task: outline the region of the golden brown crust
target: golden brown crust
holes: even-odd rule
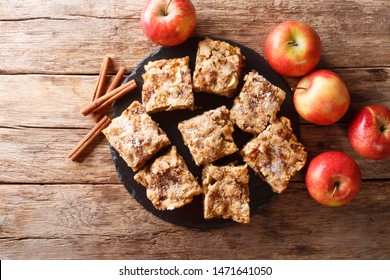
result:
[[[216,109],[205,112],[202,114],[179,123],[178,127],[183,137],[184,143],[188,147],[195,162],[198,166],[204,164],[209,164],[222,157],[236,152],[238,149],[232,136],[234,129],[232,122],[229,119],[229,110],[224,106],[223,106]]]
[[[196,179],[190,172],[183,159],[177,152],[176,147],[173,146],[167,153],[157,158],[152,164],[148,165],[138,172],[133,178],[142,185],[146,187],[148,199],[152,202],[156,209],[163,210],[170,210],[179,208],[192,201],[194,196],[203,193],[203,191]]]
[[[307,154],[302,144],[298,142],[296,137],[292,132],[290,120],[284,117],[279,118],[281,119],[277,119],[255,138],[248,142],[244,147],[241,152],[245,162],[264,180],[270,185],[275,192],[280,193],[286,189],[291,177],[295,175],[306,164]]]
[[[148,113],[163,111],[168,111],[180,109],[188,109],[193,110],[194,106],[194,98],[192,90],[192,83],[189,65],[189,57],[187,56],[182,58],[166,59],[150,62],[145,67],[146,72],[142,75],[144,82],[142,90],[142,101]]]
[[[165,133],[151,118],[146,112],[144,107],[139,102],[135,101],[118,117],[113,119],[110,125],[102,131],[108,140],[111,146],[115,148],[130,167],[135,171],[139,169],[154,155],[160,150],[170,144],[170,141]]]
[[[257,135],[264,130],[268,123],[274,121],[277,113],[280,109],[280,107],[284,100],[286,95],[284,91],[273,85],[267,80],[263,76],[259,75],[256,71],[252,71],[244,77],[245,83],[239,94],[234,101],[230,116],[231,119],[241,130]]]
[[[204,218],[207,219],[219,217],[226,219],[232,219],[237,222],[246,224],[250,222],[249,189],[248,185],[249,181],[249,177],[247,165],[237,166],[230,165],[226,166],[220,166],[208,165],[203,169],[202,176],[202,183],[204,190],[205,197],[204,200]]]
[[[242,55],[239,47],[235,47],[225,42],[205,38],[205,40],[199,42],[194,73],[193,76],[193,86],[195,92],[205,92],[228,97],[232,97],[234,95],[243,71],[245,61],[245,57]]]

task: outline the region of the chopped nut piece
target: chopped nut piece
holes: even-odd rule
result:
[[[173,146],[167,153],[157,158],[152,164],[148,165],[138,172],[134,177],[135,180],[147,188],[147,198],[152,202],[156,209],[163,210],[170,210],[181,207],[192,201],[194,196],[203,193],[202,189],[197,181],[188,169],[182,157],[177,152],[176,147]]]
[[[205,112],[202,114],[181,122],[179,123],[178,127],[183,137],[184,142],[188,147],[192,156],[193,156],[196,165],[208,164],[222,157],[236,152],[238,149],[232,136],[234,129],[232,122],[229,119],[229,110],[224,106]]]
[[[267,80],[263,76],[259,75],[256,71],[252,71],[244,77],[245,83],[239,94],[234,101],[230,116],[231,119],[241,130],[257,135],[264,130],[268,123],[274,121],[277,113],[286,96],[285,92],[279,88],[273,85]]]
[[[306,163],[307,155],[303,145],[297,141],[296,137],[292,132],[291,124],[288,118],[283,117],[277,119],[255,138],[248,142],[241,151],[245,162],[264,180],[272,187],[273,191],[280,193],[286,189],[291,177],[295,175]]]
[[[204,200],[204,218],[208,219],[217,217],[221,217],[227,219],[231,218],[235,221],[241,223],[250,223],[249,190],[248,184],[249,182],[249,177],[247,165],[237,166],[230,165],[226,166],[219,166],[209,165],[204,168],[202,176],[202,183],[204,190],[205,197]]]
[[[151,118],[146,112],[144,107],[139,102],[135,101],[118,117],[113,119],[110,125],[102,131],[108,140],[112,147],[116,149],[129,166],[135,171],[139,169],[154,155],[160,150],[170,144],[170,141],[164,131]]]
[[[150,112],[168,111],[180,109],[189,109],[193,110],[194,106],[194,98],[192,90],[192,83],[189,65],[189,57],[187,56],[182,58],[166,59],[150,62],[145,67],[146,72],[142,75],[144,82],[142,90],[142,100],[147,112],[152,113]]]
[[[229,97],[233,96],[239,83],[244,66],[245,58],[241,53],[240,47],[235,47],[225,42],[207,38],[204,40],[199,42],[194,73],[193,76],[193,84],[195,92],[204,92]]]

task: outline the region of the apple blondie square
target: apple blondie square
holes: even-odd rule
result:
[[[273,85],[266,79],[255,71],[252,71],[243,78],[245,82],[239,94],[235,99],[230,112],[230,119],[241,129],[249,133],[257,135],[265,129],[268,123],[273,121],[276,119],[276,115],[280,108],[286,96],[285,92],[279,88]]]
[[[241,53],[241,48],[233,46],[226,42],[205,38],[205,40],[199,41],[196,59],[195,68],[193,75],[193,88],[195,92],[203,92],[210,93],[227,97],[232,97],[235,92],[242,74],[245,63],[245,58]]]
[[[178,154],[175,146],[172,146],[168,152],[154,160],[154,162],[140,170],[133,178],[147,189],[147,197],[153,204],[156,209],[163,210],[171,210],[179,208],[192,201],[194,196],[201,194],[203,191],[198,182],[189,170],[183,158]]]
[[[202,183],[204,191],[204,218],[207,219],[221,217],[225,219],[231,219],[237,222],[246,224],[250,222],[249,189],[248,185],[249,181],[249,177],[247,165],[236,166],[232,165],[221,166],[207,165],[202,172]]]
[[[178,124],[178,128],[182,135],[184,143],[188,148],[195,162],[195,164],[199,166],[211,163],[218,159],[237,151],[238,149],[232,136],[234,129],[233,123],[229,120],[229,110],[224,106],[207,111],[202,114],[181,122]]]
[[[274,192],[281,193],[286,189],[291,177],[295,175],[305,165],[307,157],[307,152],[302,144],[298,142],[297,137],[293,134],[290,120],[284,116],[272,123],[262,132],[256,137],[248,142],[241,151],[244,161],[265,181],[271,186]]]
[[[111,146],[116,149],[128,165],[135,171],[139,169],[154,155],[163,148],[169,145],[170,141],[164,131],[151,118],[146,112],[144,107],[137,101],[135,101],[118,117],[113,119],[110,125],[102,131],[108,140]]]
[[[191,74],[189,66],[189,57],[187,56],[182,58],[164,59],[155,61],[151,61],[144,67],[146,72],[142,75],[144,82],[142,89],[142,102],[148,113],[163,111],[168,111],[180,109],[189,109],[193,110],[194,106],[194,98],[192,88],[192,83]]]

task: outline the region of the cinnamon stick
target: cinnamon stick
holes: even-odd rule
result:
[[[110,65],[111,59],[110,57],[105,57],[103,61],[102,67],[101,67],[98,80],[96,85],[92,99],[92,101],[93,101],[100,97],[104,94],[104,86],[106,83],[109,66]]]
[[[121,66],[114,78],[114,79],[109,86],[107,90],[107,92],[109,92],[115,89],[119,86],[123,79],[126,69],[124,66]],[[104,115],[109,113],[109,108],[108,108],[105,110],[96,112],[92,114],[92,117],[95,122],[98,122]]]
[[[81,110],[82,114],[85,116],[100,110],[104,108],[115,101],[136,88],[137,86],[136,81],[132,80],[124,84],[117,88],[109,92],[95,100],[90,103]]]
[[[126,71],[126,68],[123,66],[121,66],[114,78],[114,79],[111,83],[107,90],[107,92],[109,92],[115,89],[119,86],[122,81],[123,78]]]
[[[92,143],[101,132],[101,131],[109,125],[111,121],[111,119],[106,116],[104,116],[89,132],[73,149],[69,152],[68,157],[73,161],[81,154],[90,143]]]

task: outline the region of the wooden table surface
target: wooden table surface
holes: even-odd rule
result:
[[[346,82],[351,94],[351,107],[341,121],[329,126],[316,126],[302,121],[300,125],[301,139],[311,157],[328,150],[341,150],[352,156],[360,166],[363,177],[362,189],[350,205],[336,208],[321,206],[310,197],[304,183],[305,169],[295,176],[288,189],[246,225],[237,224],[215,230],[195,230],[173,225],[157,218],[148,212],[131,197],[120,182],[113,164],[107,140],[101,135],[79,161],[73,162],[66,155],[93,125],[92,119],[81,115],[80,110],[90,99],[97,80],[102,61],[105,56],[111,56],[115,64],[109,69],[111,77],[124,64],[129,74],[146,55],[158,48],[143,35],[139,22],[143,1],[93,0],[44,1],[30,0],[5,0],[1,2],[0,15],[0,259],[390,259],[390,160],[374,161],[362,158],[351,148],[346,135],[346,128],[354,113],[364,105],[378,103],[390,108],[390,2],[386,0],[334,0],[312,1],[298,0],[224,1],[193,0],[197,13],[197,25],[194,35],[226,38],[247,46],[264,56],[264,43],[268,32],[280,22],[290,19],[301,20],[311,25],[319,34],[323,43],[323,54],[318,67],[332,70],[341,75]],[[296,85],[298,79],[287,79],[290,86]]]

